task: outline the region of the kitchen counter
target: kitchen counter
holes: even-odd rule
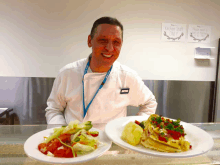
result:
[[[81,164],[84,165],[108,165],[112,164],[116,165],[118,164],[123,165],[127,165],[131,164],[133,165],[156,164],[188,164],[220,164],[220,123],[190,123],[204,130],[211,135],[214,141],[214,145],[212,149],[205,154],[189,158],[165,158],[152,156],[139,153],[123,148],[113,143],[109,151],[107,151],[101,156],[93,160]],[[28,157],[25,153],[23,147],[26,140],[32,135],[38,132],[46,129],[51,127],[55,127],[58,125],[0,125],[0,165],[4,164],[19,165],[23,164],[28,165],[28,164],[35,165],[47,164],[33,159]]]

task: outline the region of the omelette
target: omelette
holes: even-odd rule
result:
[[[163,117],[156,114],[152,114],[148,119],[148,120],[141,122],[135,121],[135,124],[137,128],[135,130],[135,134],[132,132],[128,128],[123,130],[123,134],[122,139],[125,140],[127,135],[130,139],[125,141],[129,143],[130,144],[134,145],[140,144],[147,148],[163,152],[179,152],[188,151],[192,147],[189,142],[185,140],[185,135],[184,129],[182,125],[180,125],[180,120],[175,121],[168,118]],[[141,132],[139,127],[143,127]],[[129,134],[133,134],[132,136],[128,136]],[[134,129],[134,125],[132,125],[133,127],[133,131]],[[138,137],[134,134],[139,135]],[[139,133],[136,132],[139,131]]]

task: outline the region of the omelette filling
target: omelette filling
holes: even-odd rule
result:
[[[132,125],[132,129],[130,128],[131,124],[130,123],[126,125],[122,133],[122,137],[121,138],[128,143],[134,145],[140,144],[147,148],[163,152],[180,152],[187,151],[192,148],[192,147],[189,142],[185,140],[185,135],[184,129],[182,125],[180,125],[180,121],[179,119],[176,121],[160,116],[156,114],[152,114],[148,119],[148,120],[141,122],[136,121],[133,123],[137,126]],[[132,132],[131,130],[135,130],[135,133],[134,131]],[[138,136],[135,135],[140,135]]]

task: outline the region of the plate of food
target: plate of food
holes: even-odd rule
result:
[[[106,136],[105,132],[95,128],[92,128],[92,124],[90,120],[83,123],[78,123],[80,121],[76,120],[71,122],[66,126],[58,127],[44,130],[37,133],[28,138],[24,144],[24,150],[27,155],[32,158],[42,162],[51,163],[67,164],[71,163],[72,164],[85,162],[96,158],[102,155],[106,151],[110,149],[112,143],[110,139]]]
[[[111,121],[106,125],[105,130],[107,135],[113,142],[122,147],[128,149],[141,153],[156,156],[174,158],[180,158],[191,157],[203,154],[209,151],[213,146],[214,142],[212,138],[208,133],[201,129],[191,124],[178,120],[168,118],[155,114],[145,116],[132,116],[119,118]]]

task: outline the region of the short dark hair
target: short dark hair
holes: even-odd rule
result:
[[[115,25],[120,27],[122,32],[122,40],[123,38],[123,26],[116,18],[108,17],[102,17],[98,19],[94,22],[92,29],[91,30],[90,36],[91,34],[91,38],[92,40],[94,36],[97,29],[98,25],[102,24],[106,24]]]

